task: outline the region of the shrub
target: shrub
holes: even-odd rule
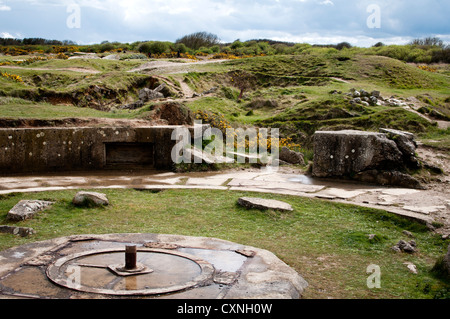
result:
[[[154,42],[150,44],[150,52],[153,54],[162,54],[166,52],[169,48],[169,46],[167,43],[163,42]]]
[[[151,52],[150,49],[150,43],[148,42],[143,43],[139,44],[137,49],[138,51],[138,52],[142,53],[147,54]]]
[[[177,40],[176,43],[179,44],[181,43],[194,50],[198,50],[202,47],[209,47],[220,44],[220,40],[218,36],[214,34],[205,32],[198,32],[188,35],[187,35]]]
[[[230,45],[231,49],[235,50],[239,48],[244,47],[244,43],[242,43],[239,39],[235,41]]]
[[[337,50],[341,50],[345,48],[350,49],[348,48],[352,48],[352,45],[350,43],[346,42],[342,42],[338,44],[337,43],[336,48]]]

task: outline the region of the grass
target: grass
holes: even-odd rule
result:
[[[0,233],[0,250],[32,242],[76,234],[137,233],[156,233],[214,237],[260,248],[271,251],[301,274],[310,283],[305,298],[397,298],[402,299],[431,298],[448,293],[449,282],[435,276],[432,271],[436,260],[446,252],[449,243],[428,232],[424,226],[381,211],[330,202],[280,195],[257,194],[261,197],[282,200],[291,204],[295,211],[291,213],[279,213],[271,211],[247,210],[237,205],[237,199],[242,196],[255,196],[251,193],[192,190],[170,190],[157,193],[133,190],[103,190],[112,204],[105,208],[76,208],[70,203],[76,191],[65,191],[7,195],[0,198],[0,224],[13,224],[5,220],[7,212],[21,199],[45,199],[57,202],[52,208],[37,215],[34,219],[14,224],[20,226],[33,228],[38,232],[30,238],[22,238]],[[409,230],[415,235],[419,250],[418,254],[410,255],[394,253],[389,249],[401,239],[407,239],[402,230]],[[365,269],[371,264],[380,265],[382,273],[382,288],[374,290],[367,289],[366,282],[368,275]],[[418,275],[411,274],[403,263],[408,261],[416,264],[419,271]],[[368,234],[376,234],[377,240],[369,241]]]
[[[131,117],[130,112],[122,110],[114,113],[95,110],[96,109],[78,107],[60,104],[58,105],[54,105],[47,103],[35,103],[18,98],[0,97],[0,114],[2,114],[2,118],[15,119],[20,118],[27,119],[52,119],[75,118],[127,118]]]

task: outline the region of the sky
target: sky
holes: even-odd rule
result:
[[[342,42],[348,42],[354,46],[367,47],[379,42],[387,44],[406,44],[413,39],[436,36],[450,44],[450,0],[396,0],[392,1],[382,0],[207,0],[64,0],[0,0],[0,37],[25,38],[35,37],[60,40],[71,40],[81,45],[99,43],[104,41],[128,43],[151,40],[173,42],[185,35],[196,32],[203,31],[215,34],[224,42],[232,42],[237,39],[244,41],[254,39],[268,39],[298,43],[321,44],[336,44]]]

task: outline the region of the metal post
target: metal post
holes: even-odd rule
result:
[[[126,246],[125,255],[125,269],[128,270],[132,270],[137,268],[137,246]]]

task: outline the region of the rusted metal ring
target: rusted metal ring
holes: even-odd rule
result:
[[[79,258],[97,255],[113,253],[125,252],[124,248],[93,250],[66,256],[59,259],[54,262],[47,268],[46,273],[47,277],[54,283],[60,286],[82,292],[107,295],[124,296],[142,296],[157,295],[182,291],[187,289],[205,285],[212,282],[215,271],[215,268],[209,263],[195,256],[171,250],[143,248],[139,247],[137,252],[146,253],[151,253],[171,255],[177,257],[183,258],[193,262],[200,268],[200,274],[196,277],[182,284],[176,284],[172,286],[135,290],[118,290],[102,288],[90,287],[75,282],[69,278],[61,271],[65,265]]]

